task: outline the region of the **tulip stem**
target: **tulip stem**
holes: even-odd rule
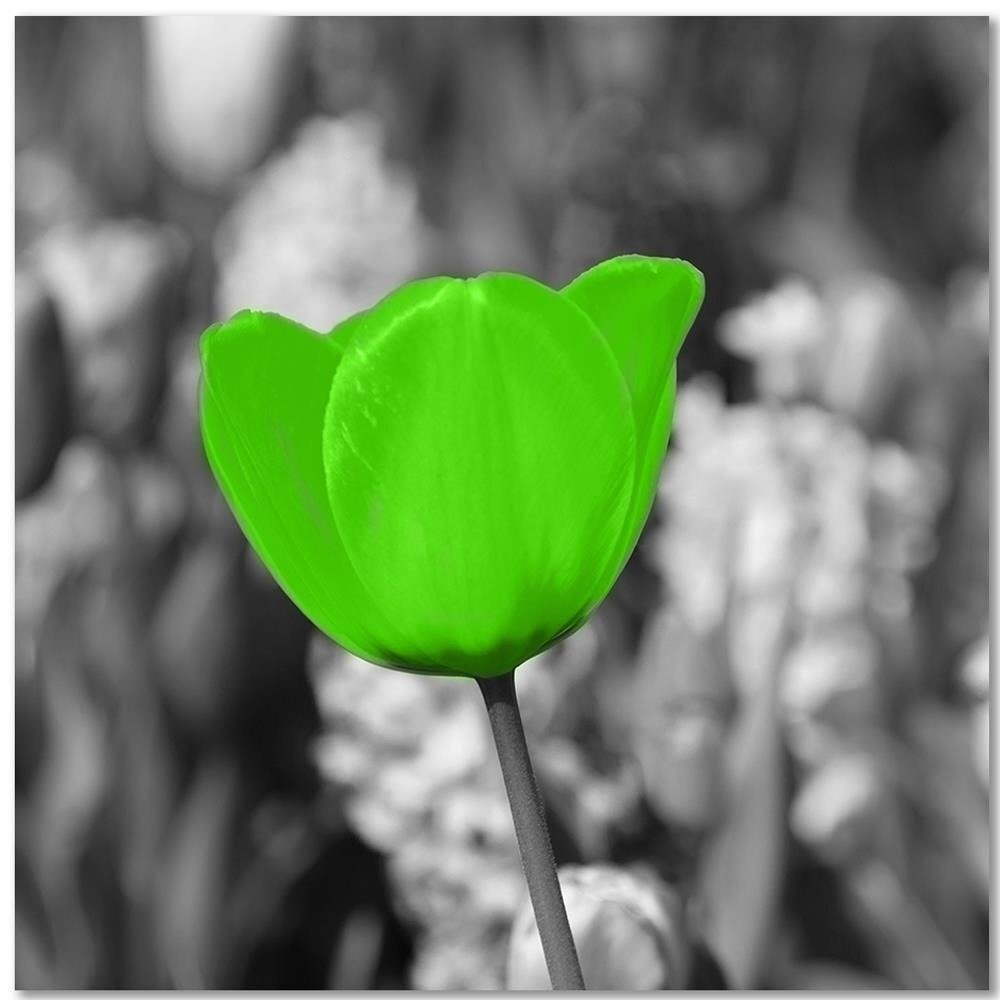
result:
[[[528,752],[512,672],[501,676],[477,680],[485,701],[510,806],[523,867],[552,987],[556,990],[583,990],[585,986],[560,887],[542,802]]]

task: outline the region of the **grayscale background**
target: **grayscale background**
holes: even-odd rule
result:
[[[547,984],[530,923],[509,817],[475,685],[378,670],[338,650],[312,630],[248,551],[203,462],[196,419],[198,333],[241,307],[269,308],[325,330],[413,276],[516,269],[556,285],[619,252],[687,257],[707,275],[708,298],[681,355],[679,413],[655,511],[632,562],[590,625],[516,676],[589,985],[625,989],[714,986],[815,989],[984,987],[988,981],[989,831],[988,460],[988,25],[986,19],[552,19],[20,18],[16,19],[16,974],[18,987],[490,989]]]

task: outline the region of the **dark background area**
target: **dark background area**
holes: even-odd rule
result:
[[[989,453],[988,23],[985,18],[455,18],[17,18],[15,31],[16,309],[16,975],[18,988],[492,988],[546,983],[528,933],[517,931],[524,886],[479,696],[471,683],[398,674],[357,661],[313,632],[248,550],[203,461],[197,423],[198,333],[242,307],[269,308],[325,330],[416,275],[516,269],[558,286],[601,259],[626,252],[689,258],[707,275],[707,301],[681,354],[677,423],[653,519],[613,594],[582,632],[518,671],[519,694],[559,857],[584,889],[568,901],[590,986],[721,985],[811,989],[985,987],[988,977],[989,835],[988,461]]]

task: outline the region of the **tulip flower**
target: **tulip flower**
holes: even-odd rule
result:
[[[272,313],[241,312],[202,338],[202,431],[207,458],[246,536],[283,588],[318,628],[354,654],[378,664],[411,671],[476,678],[486,698],[514,816],[541,935],[570,941],[546,950],[554,983],[582,986],[517,710],[511,671],[583,624],[608,593],[632,552],[651,508],[673,416],[677,353],[703,299],[702,274],[684,261],[627,256],[600,263],[558,292],[523,275],[490,273],[473,279],[430,278],[405,285],[324,336]]]
[[[412,282],[323,337],[277,315],[244,312],[204,334],[203,438],[210,463],[247,536],[286,591],[321,631],[366,660],[410,670],[481,677],[505,674],[584,622],[608,591],[631,553],[650,508],[671,422],[677,352],[703,296],[701,275],[681,261],[624,257],[601,264],[558,292],[514,274],[491,274],[470,280],[439,278]]]
[[[160,160],[194,190],[221,191],[264,156],[282,125],[299,58],[297,50],[302,26],[298,19],[257,15],[217,16],[163,15],[143,21],[146,125],[151,144]],[[224,144],[216,141],[221,132],[227,136]]]

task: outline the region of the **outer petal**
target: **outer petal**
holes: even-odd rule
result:
[[[637,455],[634,491],[619,548],[619,559],[594,596],[595,605],[603,598],[628,560],[651,509],[671,427],[676,387],[676,356],[705,296],[703,275],[686,261],[628,255],[601,263],[572,281],[561,293],[588,314],[605,336],[630,387],[637,437]]]
[[[360,316],[348,320],[331,335],[322,336],[277,315],[242,311],[228,322],[208,329],[201,340],[202,369],[201,420],[204,446],[211,467],[245,534],[284,590],[316,626],[356,654],[385,663],[392,659],[386,645],[394,631],[361,585],[345,553],[328,504],[322,460],[323,417],[334,375]]]
[[[635,447],[630,397],[604,338],[583,313],[557,293],[525,277],[496,274],[472,280],[437,279],[411,284],[376,305],[346,352],[330,394],[324,439],[328,491],[345,546],[376,602],[389,609],[409,637],[435,653],[443,670],[482,676],[505,672],[526,659],[578,618],[601,571],[613,557],[632,495]]]

